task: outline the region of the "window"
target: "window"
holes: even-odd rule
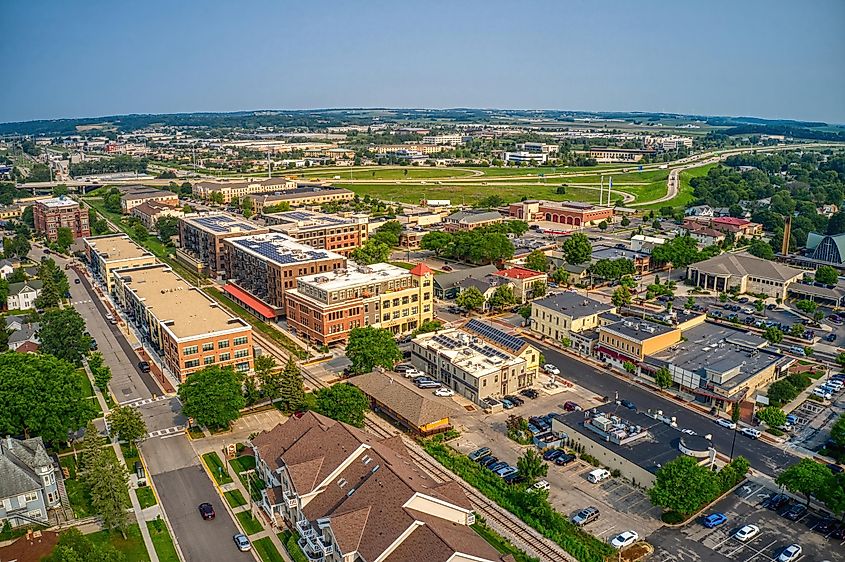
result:
[[[243,362],[241,363],[237,363],[235,367],[237,371],[241,372],[248,371],[249,369],[249,363],[247,362]]]
[[[233,343],[233,345],[237,346],[238,345],[243,345],[247,343],[248,339],[245,335],[240,337],[234,338]]]
[[[183,353],[185,356],[190,355],[198,353],[198,346],[188,346],[184,348]]]
[[[191,368],[199,366],[199,359],[194,359],[186,361],[185,362],[185,368]]]
[[[39,498],[37,492],[31,492],[25,495],[25,502],[27,503],[35,501]]]
[[[214,348],[214,343],[212,342],[207,342],[209,343],[204,343],[202,346],[202,351],[206,352],[208,351],[212,351]]]
[[[205,357],[203,361],[204,365],[210,365],[215,363],[215,357],[212,355],[213,356],[209,356]]]
[[[248,357],[250,353],[251,352],[247,349],[243,349],[239,350],[236,350],[234,356],[236,358],[241,358]]]
[[[221,349],[228,348],[230,344],[229,340],[221,340],[219,341],[218,342],[218,349]]]

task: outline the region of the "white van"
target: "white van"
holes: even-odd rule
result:
[[[605,469],[597,469],[587,474],[587,480],[592,483],[598,483],[610,477],[611,473]]]

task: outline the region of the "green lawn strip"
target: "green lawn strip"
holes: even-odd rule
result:
[[[84,393],[84,396],[95,397],[95,392],[92,384],[84,369],[79,369],[80,377],[82,381]]]
[[[218,290],[210,287],[203,289],[211,296],[221,303],[233,313],[244,318],[249,318],[252,326],[260,331],[265,335],[301,359],[307,358],[309,354],[283,333],[251,315],[248,311],[233,301]]]
[[[126,462],[126,467],[130,472],[134,472],[135,462],[138,462],[140,459],[137,447],[133,447],[126,443],[121,443],[120,446],[123,455]]]
[[[249,470],[255,469],[255,457],[250,455],[245,455],[229,460],[230,464],[235,473],[240,473]]]
[[[101,407],[97,398],[95,397],[91,397],[88,399],[92,401],[92,406],[97,415],[96,414],[95,418],[99,418],[103,417],[103,411]]]
[[[513,545],[506,539],[487,526],[485,522],[478,517],[472,527],[474,530],[501,554],[509,554],[513,556],[517,562],[540,562],[537,558],[531,557]]]
[[[269,537],[264,537],[253,542],[252,544],[254,549],[258,552],[259,556],[263,562],[284,562],[284,559],[274,545]]]
[[[391,261],[390,264],[407,270],[413,269],[415,266],[415,264],[410,263],[402,261]]]
[[[423,442],[423,446],[429,454],[497,504],[506,509],[545,536],[555,542],[581,562],[604,562],[605,558],[614,552],[610,546],[572,524],[567,518],[550,506],[547,500],[526,493],[523,486],[510,486],[491,472],[470,461],[467,457],[454,451],[444,444],[429,441]]]
[[[246,534],[251,535],[255,534],[263,530],[263,527],[261,523],[258,519],[254,518],[251,512],[247,510],[248,511],[242,511],[237,513],[236,516]]]
[[[230,507],[235,508],[245,505],[247,502],[240,491],[236,489],[223,493]]]
[[[219,485],[230,483],[233,481],[230,475],[223,469],[224,467],[219,455],[215,452],[210,452],[202,455],[203,461]]]
[[[297,537],[287,530],[277,535],[285,546],[289,554],[294,561],[295,562],[310,562],[297,543]]]
[[[192,439],[201,439],[205,437],[205,435],[202,430],[194,427],[190,427],[188,431],[189,434]]]
[[[296,172],[292,175],[304,178],[313,178],[334,179],[336,175],[343,179],[374,179],[383,180],[394,179],[398,180],[407,179],[425,179],[432,178],[437,179],[455,177],[465,177],[474,175],[472,170],[460,168],[435,168],[406,166],[392,167],[374,166],[372,167],[348,168],[333,167],[316,170],[310,170],[306,172]]]
[[[72,510],[77,518],[82,518],[87,517],[93,514],[90,495],[85,486],[79,481],[77,472],[75,458],[71,455],[60,457],[60,465],[68,469],[69,477],[64,480],[65,487]]]
[[[136,493],[141,509],[153,506],[157,504],[157,502],[153,489],[148,486],[136,488]]]
[[[125,555],[127,562],[148,562],[150,559],[140,533],[140,530],[137,524],[133,524],[126,530],[127,537],[125,540],[118,531],[100,531],[87,535],[90,540],[96,544],[110,544]]]
[[[174,545],[172,539],[166,526],[161,519],[146,522],[155,550],[160,562],[179,562],[179,558]]]

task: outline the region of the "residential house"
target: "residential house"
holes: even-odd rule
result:
[[[438,299],[447,300],[453,300],[459,293],[463,282],[468,279],[477,279],[482,280],[497,271],[496,266],[491,264],[472,268],[462,269],[435,276],[434,281],[434,287],[435,295]]]
[[[13,527],[35,523],[48,523],[48,509],[60,507],[62,500],[60,495],[61,473],[55,466],[48,453],[41,437],[19,440],[8,436],[4,439],[0,439],[0,526],[7,524]]]
[[[8,349],[12,351],[25,352],[36,352],[41,344],[38,338],[38,332],[40,329],[40,324],[36,322],[28,322],[24,317],[20,316],[8,315],[4,319],[7,330],[11,331],[8,340]]]
[[[714,212],[713,208],[708,205],[700,205],[698,206],[692,206],[687,208],[684,212],[685,216],[700,217],[714,217]]]
[[[9,284],[9,291],[6,304],[7,310],[27,310],[35,307],[35,301],[40,294],[43,286],[43,281],[33,279],[27,281]]]
[[[20,267],[20,262],[7,259],[2,259],[0,262],[0,278],[4,279],[4,280],[8,279],[10,275],[12,275],[17,267]]]
[[[522,304],[535,297],[533,293],[535,283],[547,284],[548,279],[546,273],[541,272],[521,267],[513,267],[497,271],[493,275],[502,279],[513,286],[514,297],[517,304]]]

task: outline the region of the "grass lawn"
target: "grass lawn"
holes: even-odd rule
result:
[[[193,427],[191,427],[188,431],[189,434],[192,439],[201,439],[205,437],[205,435],[201,429]]]
[[[514,546],[506,539],[494,531],[481,520],[477,519],[472,528],[493,547],[502,554],[511,554],[515,558],[517,562],[534,562],[538,559],[529,556]]]
[[[247,502],[240,491],[236,489],[231,491],[225,492],[224,495],[230,507],[234,508],[239,507],[246,504]]]
[[[127,530],[127,539],[123,539],[122,535],[116,531],[101,531],[87,535],[89,539],[96,544],[104,544],[109,543],[124,554],[127,562],[146,562],[150,560],[141,536],[138,524],[133,524]]]
[[[216,452],[210,452],[202,455],[203,461],[219,485],[227,484],[233,481],[230,475],[224,470],[223,471],[224,466],[219,456]]]
[[[229,461],[230,465],[235,472],[236,473],[240,473],[249,470],[255,469],[255,456],[245,455],[243,456],[237,457]]]
[[[95,394],[92,384],[86,373],[83,369],[79,369],[78,372],[82,381],[85,396],[89,396],[93,397]]]
[[[279,538],[285,546],[289,554],[294,561],[295,562],[308,562],[308,559],[302,551],[297,542],[296,536],[286,529],[284,532],[278,534]]]
[[[179,558],[167,528],[163,521],[159,520],[146,522],[155,550],[160,562],[179,562]]]
[[[151,487],[145,486],[136,489],[136,493],[141,509],[147,508],[157,504],[157,501],[154,493]]]
[[[60,464],[64,467],[68,469],[70,476],[65,481],[65,486],[71,507],[74,513],[77,518],[83,518],[93,514],[90,495],[88,491],[82,483],[77,479],[76,462],[72,455],[60,457]]]
[[[413,269],[414,266],[415,268],[415,264],[410,263],[401,261],[391,261],[390,264],[407,270]]]
[[[126,443],[121,443],[120,446],[123,455],[126,462],[127,469],[131,472],[134,471],[134,463],[140,460],[137,447],[131,447],[130,451],[130,445]]]
[[[236,516],[242,528],[247,535],[253,535],[263,530],[263,526],[259,520],[253,517],[250,511],[237,512]]]
[[[440,178],[463,177],[475,175],[472,170],[461,168],[438,168],[407,166],[398,166],[394,167],[384,166],[374,166],[370,167],[333,167],[299,173],[297,172],[291,175],[307,178],[316,178],[333,179],[336,175],[343,179],[379,179],[390,180]]]
[[[271,540],[268,536],[252,542],[253,547],[256,551],[263,562],[284,562],[284,559],[271,541]]]

